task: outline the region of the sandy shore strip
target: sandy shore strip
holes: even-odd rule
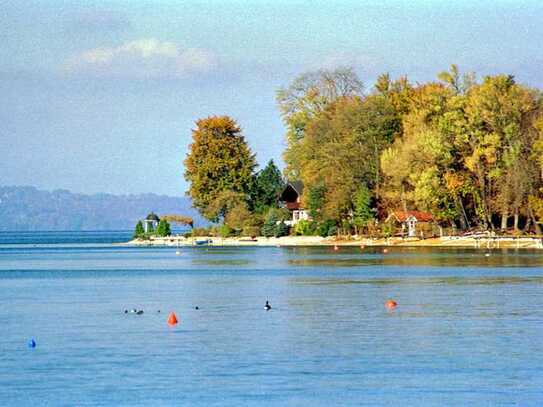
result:
[[[152,237],[148,240],[136,239],[124,244],[134,246],[168,246],[172,247],[191,246],[286,246],[404,246],[409,247],[413,246],[428,247],[459,247],[488,249],[507,248],[530,249],[543,249],[543,239],[532,237],[492,237],[488,236],[468,237],[446,236],[438,238],[419,239],[415,238],[383,238],[379,239],[360,237],[353,237],[349,239],[344,239],[333,237],[324,238],[319,236],[288,236],[276,238],[259,237],[255,238],[243,237],[233,238],[203,237],[168,236],[170,237]]]

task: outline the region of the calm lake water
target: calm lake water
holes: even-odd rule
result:
[[[542,406],[543,398],[543,251],[500,250],[491,252],[453,249],[390,249],[387,255],[376,249],[343,248],[337,253],[328,248],[182,248],[177,256],[175,248],[135,248],[115,246],[112,242],[126,240],[130,233],[79,233],[0,234],[0,406],[77,406],[98,405],[121,406],[361,406]],[[168,311],[175,311],[181,323],[172,329],[166,323]],[[382,304],[391,297],[399,303],[397,310],[387,311]],[[124,314],[131,307],[145,310],[144,315]],[[34,350],[26,346],[32,337],[38,344]],[[266,299],[274,306],[270,312],[263,310]]]

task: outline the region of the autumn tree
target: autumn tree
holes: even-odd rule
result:
[[[352,68],[338,68],[334,70],[322,70],[305,73],[295,78],[289,86],[278,90],[276,96],[276,100],[282,117],[287,129],[286,137],[287,147],[284,153],[284,158],[286,165],[285,173],[289,179],[298,179],[300,174],[300,141],[304,138],[306,125],[331,103],[341,97],[353,96],[362,94],[363,84]]]
[[[298,158],[300,177],[304,184],[314,188],[320,184],[324,189],[319,217],[337,222],[350,217],[353,207],[353,197],[361,184],[370,187],[371,196],[378,200],[381,181],[380,165],[381,153],[392,141],[400,128],[400,118],[389,101],[384,96],[375,94],[363,98],[355,96],[339,98],[330,104],[307,124],[304,138],[300,140],[298,150],[299,154]],[[304,197],[307,206],[310,197]],[[310,187],[308,193],[312,192]]]
[[[193,141],[189,148],[189,152],[185,161],[185,179],[191,184],[188,193],[192,200],[194,206],[209,220],[216,221],[226,215],[227,205],[214,204],[220,195],[227,192],[240,195],[247,201],[252,185],[253,177],[253,171],[256,165],[254,156],[246,142],[237,123],[228,116],[212,116],[197,121],[192,135]]]
[[[527,201],[527,194],[519,189],[522,185],[513,179],[521,161],[525,159],[522,144],[529,128],[523,128],[523,119],[537,107],[533,92],[517,84],[511,75],[497,75],[492,77],[486,77],[481,84],[473,87],[467,94],[466,108],[467,128],[470,137],[458,140],[465,152],[464,163],[472,177],[478,206],[478,213],[483,224],[494,228],[492,214],[499,214],[501,218],[500,226],[504,230],[507,226],[507,220],[511,212],[513,192],[513,184],[517,183],[516,195],[523,195],[522,201]]]

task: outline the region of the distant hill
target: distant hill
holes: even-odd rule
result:
[[[175,197],[153,194],[125,195],[97,194],[89,195],[72,193],[66,190],[56,190],[51,192],[39,190],[33,187],[10,186],[4,187],[0,186],[0,231],[75,230],[115,230],[132,229],[138,220],[145,217],[148,213],[152,211],[158,214],[179,214],[192,216],[197,226],[206,223],[192,206],[190,199],[186,197]]]

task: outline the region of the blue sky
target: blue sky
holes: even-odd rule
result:
[[[479,74],[513,73],[520,82],[543,88],[541,43],[543,39],[543,4],[537,1],[158,1],[4,1],[0,7],[0,95],[0,185],[32,185],[46,189],[66,188],[78,192],[138,193],[147,191],[181,196],[186,189],[182,164],[196,119],[213,114],[229,114],[238,121],[260,164],[272,158],[280,163],[285,133],[273,98],[277,87],[288,84],[296,75],[309,70],[353,65],[369,91],[379,73],[389,72],[394,76],[405,74],[413,81],[428,81],[452,63]]]

